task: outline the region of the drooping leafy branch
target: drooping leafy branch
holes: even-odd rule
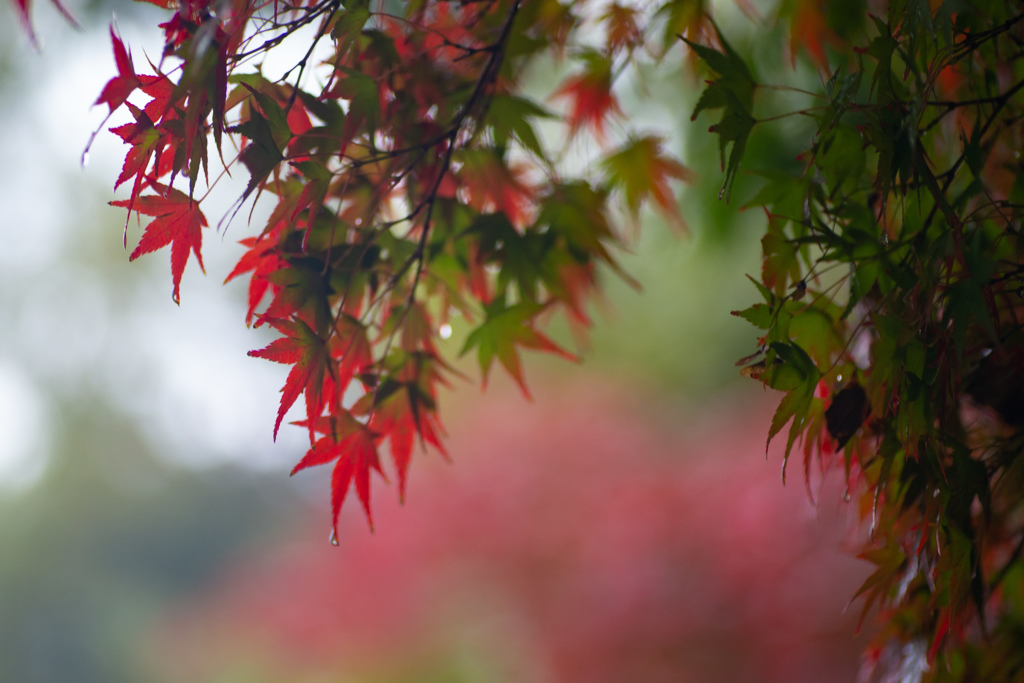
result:
[[[176,68],[140,76],[120,38],[111,31],[117,72],[96,103],[128,108],[136,122],[112,129],[131,147],[116,185],[132,181],[130,197],[113,204],[153,218],[131,258],[170,244],[175,302],[190,249],[201,262],[202,229],[207,227],[196,185],[209,179],[210,133],[217,157],[229,153],[224,139],[238,140],[238,161],[250,175],[234,211],[252,197],[271,196],[276,204],[260,234],[242,241],[247,251],[227,279],[249,277],[248,323],[273,327],[282,337],[250,355],[290,365],[273,434],[302,395],[311,447],[294,471],[333,461],[332,498],[335,521],[352,481],[370,520],[370,471],[382,473],[378,449],[387,443],[402,496],[414,441],[443,450],[436,392],[452,372],[434,343],[453,312],[475,323],[462,352],[476,351],[485,382],[495,357],[527,393],[518,353],[525,347],[571,357],[540,330],[540,318],[561,309],[575,326],[589,325],[586,309],[600,263],[615,267],[612,253],[619,240],[612,200],[621,193],[626,214],[636,216],[648,198],[675,221],[681,221],[668,181],[687,175],[655,136],[638,134],[607,150],[597,174],[567,175],[535,129],[538,120],[558,121],[555,113],[517,91],[526,68],[543,56],[566,51],[583,23],[577,9],[537,2],[310,3],[297,5],[243,0],[216,7],[198,0],[178,5],[164,28],[164,60]],[[643,41],[637,9],[614,5],[596,21],[607,31],[606,41],[572,57],[577,66],[557,93],[569,101],[569,113],[561,122],[570,138],[588,129],[602,138],[607,119],[619,112],[612,81]],[[316,34],[300,61],[280,79],[270,81],[254,63],[306,25]],[[313,90],[298,87],[307,71],[321,80]],[[138,92],[150,99],[139,107],[128,100]],[[189,189],[174,189],[178,177]]]
[[[294,470],[331,462],[334,523],[352,481],[369,519],[371,478],[386,442],[402,494],[414,441],[443,450],[436,392],[453,372],[434,343],[454,311],[473,322],[462,353],[476,351],[485,382],[495,357],[526,392],[519,351],[528,348],[566,355],[541,329],[554,310],[583,328],[601,264],[612,269],[622,221],[633,222],[648,199],[672,221],[684,225],[669,182],[689,176],[661,139],[623,123],[614,83],[683,42],[709,77],[691,117],[722,111],[708,131],[718,138],[724,180],[719,198],[732,197],[752,138],[794,115],[813,121],[798,166],[757,169],[769,180],[745,205],[763,208],[767,218],[757,304],[736,313],[763,331],[743,372],[784,393],[769,432],[769,441],[789,426],[785,458],[801,442],[805,480],[813,496],[812,467],[841,469],[869,535],[863,556],[878,567],[862,588],[865,612],[878,605],[886,623],[868,666],[940,680],[1013,680],[1024,672],[1024,520],[1021,428],[1024,424],[1021,225],[1024,16],[1014,2],[782,1],[773,17],[790,30],[789,50],[821,70],[820,86],[763,83],[746,49],[736,49],[710,20],[700,0],[595,5],[538,0],[268,2],[187,0],[167,7],[164,59],[152,75],[138,74],[121,39],[111,31],[117,72],[96,103],[129,110],[135,122],[112,129],[130,148],[116,185],[132,181],[129,198],[114,204],[153,217],[131,258],[170,244],[174,300],[190,251],[200,260],[204,216],[196,187],[208,181],[209,138],[228,167],[240,161],[250,179],[235,208],[260,195],[277,204],[229,278],[249,277],[248,323],[271,326],[281,336],[253,356],[291,365],[273,433],[302,394],[311,447]],[[591,135],[601,151],[588,170],[570,173],[537,125],[559,126],[565,140]],[[551,59],[567,72],[553,96],[567,103],[562,115],[523,93],[527,69]],[[255,64],[305,26],[315,33],[302,58],[281,78],[269,80]],[[780,109],[781,94],[809,99],[800,110]]]
[[[890,2],[881,13],[843,24],[846,48],[832,53],[833,70],[804,114],[817,122],[797,174],[776,172],[748,205],[764,207],[767,217],[759,304],[736,313],[762,329],[759,356],[744,371],[785,393],[770,429],[769,440],[789,423],[786,454],[802,439],[805,476],[810,484],[811,463],[841,462],[870,537],[862,556],[877,568],[861,589],[865,611],[878,606],[886,624],[869,656],[870,667],[935,680],[1017,680],[1024,672],[1022,625],[1024,506],[1020,479],[1024,417],[1024,340],[1020,318],[1023,280],[1021,145],[1024,21],[1020,6],[1004,3],[940,3]],[[714,131],[736,151],[754,128],[772,124],[747,108],[752,84],[737,78],[736,56],[723,39],[721,50],[697,49],[715,76],[696,109],[725,107],[723,122]]]

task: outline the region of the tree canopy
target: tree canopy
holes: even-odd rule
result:
[[[130,147],[116,185],[128,184],[129,196],[112,204],[151,218],[131,259],[169,246],[174,301],[191,255],[202,269],[205,194],[225,173],[244,169],[250,180],[224,223],[262,196],[275,206],[229,277],[249,279],[248,324],[275,329],[278,339],[250,355],[290,365],[273,433],[302,395],[310,448],[293,471],[331,463],[334,522],[352,484],[371,524],[371,476],[383,473],[380,452],[390,453],[401,497],[415,442],[444,452],[437,391],[457,372],[437,348],[457,314],[471,326],[460,353],[476,355],[484,384],[496,359],[528,396],[520,355],[525,348],[575,358],[544,331],[557,314],[582,333],[604,273],[628,278],[615,259],[648,204],[685,233],[675,183],[692,178],[667,141],[626,120],[618,103],[623,82],[641,83],[651,70],[684,67],[706,79],[690,118],[718,142],[722,176],[718,199],[764,211],[763,270],[752,279],[758,301],[737,314],[756,327],[756,353],[740,361],[744,374],[783,393],[767,439],[785,434],[787,459],[796,448],[810,496],[812,468],[841,470],[868,536],[862,556],[878,567],[859,592],[865,613],[877,606],[884,626],[869,656],[878,676],[927,675],[930,680],[1015,680],[1024,674],[1024,487],[1021,301],[1024,291],[1021,238],[1024,14],[1015,2],[785,0],[764,10],[740,3],[752,20],[788,33],[779,49],[817,71],[819,79],[767,80],[750,45],[735,47],[702,1],[563,3],[553,0],[381,1],[152,0],[166,10],[164,55],[142,73],[113,26],[110,32],[116,70],[96,104],[130,111],[133,122],[111,129]],[[760,169],[743,165],[748,144],[773,129],[799,152]],[[264,59],[294,37],[310,37],[282,79],[263,76]],[[528,72],[554,64],[565,75],[548,100],[524,89]],[[750,174],[764,179],[752,196],[739,196],[736,183]],[[583,139],[593,155],[581,166],[568,152]],[[14,0],[27,24],[28,1]]]

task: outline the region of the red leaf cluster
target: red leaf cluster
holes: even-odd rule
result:
[[[225,168],[243,168],[250,176],[231,216],[252,196],[275,204],[260,234],[240,240],[246,250],[226,280],[248,277],[247,324],[272,328],[279,337],[249,355],[289,366],[273,426],[275,439],[290,410],[304,397],[303,424],[311,446],[294,471],[334,462],[331,483],[334,524],[351,483],[370,520],[370,473],[381,470],[380,451],[390,452],[401,500],[415,442],[443,451],[437,392],[454,371],[441,357],[437,340],[457,312],[469,326],[462,353],[476,349],[484,381],[495,357],[528,395],[520,355],[527,348],[575,359],[540,330],[553,313],[563,312],[579,332],[590,322],[586,310],[600,263],[616,268],[610,251],[619,239],[610,222],[609,195],[622,186],[631,209],[650,195],[666,213],[673,207],[666,180],[684,172],[652,142],[639,177],[630,176],[622,163],[604,184],[562,177],[533,124],[555,117],[538,103],[514,93],[533,50],[558,49],[580,22],[570,7],[548,8],[515,0],[484,3],[410,2],[401,17],[364,3],[309,3],[258,14],[255,2],[151,1],[174,12],[162,25],[166,50],[154,74],[137,74],[130,51],[111,28],[116,73],[96,100],[112,111],[125,107],[135,121],[111,129],[130,147],[115,186],[132,181],[129,197],[112,204],[152,217],[131,259],[170,245],[174,301],[190,252],[201,262],[202,229],[208,225],[195,189],[201,176],[212,190],[208,164],[208,136],[223,159],[222,134],[233,134],[238,152]],[[563,125],[571,137],[586,127],[603,143],[605,123],[621,111],[612,90],[614,53],[633,50],[643,41],[636,13],[616,4],[602,19],[612,31],[610,53],[589,52],[578,58],[582,67],[554,95],[571,100]],[[307,54],[282,81],[272,81],[247,66],[302,26],[314,27],[328,56]],[[328,71],[318,90],[300,89],[301,76],[318,58]],[[188,178],[188,191],[174,189],[174,180]],[[530,35],[534,48],[516,42]]]

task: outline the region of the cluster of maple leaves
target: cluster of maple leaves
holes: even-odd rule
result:
[[[762,102],[755,116],[754,92],[762,88],[738,54],[723,39],[721,51],[693,46],[714,74],[695,109],[723,109],[721,121],[713,127],[724,153],[731,144],[724,191],[729,192],[751,131],[773,120],[798,115],[813,120],[813,132],[796,171],[776,169],[747,205],[763,207],[768,217],[759,290],[763,301],[736,313],[762,330],[759,353],[749,358],[744,372],[785,393],[769,429],[769,441],[790,423],[785,456],[802,439],[805,479],[814,464],[842,466],[868,540],[860,556],[876,566],[860,591],[864,613],[878,605],[884,626],[866,661],[900,680],[940,680],[1018,680],[1023,670],[1024,498],[1021,493],[1024,357],[1021,310],[1024,245],[1021,232],[1024,191],[1019,160],[1024,112],[1023,16],[1018,5],[999,3],[890,2],[873,15],[853,14],[849,3],[828,3],[833,18],[820,38],[843,49],[829,53],[820,41],[809,46],[815,62],[831,54],[833,62],[806,108],[775,113]]]
[[[193,0],[176,6],[164,29],[165,59],[178,65],[167,73],[137,74],[128,48],[111,28],[117,74],[104,88],[96,104],[127,108],[135,121],[112,129],[130,147],[116,185],[131,183],[130,196],[112,205],[152,217],[131,259],[170,245],[174,301],[191,252],[202,268],[202,233],[208,226],[196,188],[201,175],[208,185],[209,133],[217,154],[224,159],[226,132],[250,178],[235,211],[252,196],[271,195],[276,204],[260,234],[241,241],[247,250],[227,279],[249,277],[248,324],[271,326],[281,337],[252,356],[290,365],[274,429],[275,437],[289,409],[303,396],[311,447],[292,472],[331,462],[334,523],[352,482],[371,524],[370,476],[381,473],[381,447],[388,446],[402,497],[414,443],[444,451],[437,390],[453,372],[435,347],[440,328],[455,313],[473,324],[461,352],[477,351],[484,382],[495,357],[528,395],[518,352],[525,347],[573,358],[539,329],[559,309],[578,327],[588,326],[587,302],[596,285],[598,263],[615,267],[612,250],[620,239],[615,223],[622,213],[635,217],[648,199],[675,222],[682,224],[669,182],[688,174],[654,135],[632,136],[614,149],[606,140],[605,125],[621,111],[612,88],[616,71],[643,42],[639,10],[614,3],[597,20],[606,30],[605,44],[587,49],[555,95],[568,103],[562,124],[569,139],[588,130],[607,148],[598,176],[565,177],[535,129],[538,121],[560,121],[547,107],[516,92],[526,66],[541,53],[563,51],[581,22],[580,10],[554,2],[408,2],[397,15],[372,2],[257,3],[241,0],[220,4]],[[272,81],[246,65],[303,25],[315,26],[316,38],[294,71],[314,70],[323,80],[315,91],[302,90],[289,80]],[[314,50],[321,41],[330,47],[314,63]],[[150,99],[139,106],[129,100],[137,93]]]
[[[670,182],[689,177],[659,137],[622,126],[615,82],[639,63],[663,60],[669,47],[683,41],[709,75],[691,118],[722,112],[708,131],[718,138],[725,200],[745,182],[740,172],[751,136],[781,118],[800,117],[813,123],[794,150],[798,166],[772,159],[766,182],[748,202],[767,213],[758,304],[736,313],[763,331],[743,372],[785,393],[769,429],[769,441],[789,424],[786,454],[802,439],[806,481],[813,463],[841,465],[872,535],[863,556],[879,567],[862,589],[866,607],[884,605],[888,639],[935,658],[944,645],[957,680],[1005,678],[1022,667],[1008,653],[1024,652],[1024,608],[1011,597],[1024,591],[1021,412],[1024,344],[1019,312],[1024,273],[1022,146],[1024,15],[1014,3],[905,0],[869,4],[846,0],[784,2],[774,14],[789,27],[790,53],[805,52],[821,77],[811,88],[769,84],[712,24],[701,0],[674,0],[646,5],[542,0],[224,2],[156,2],[170,11],[163,58],[152,74],[138,74],[126,46],[111,32],[117,72],[96,103],[129,110],[135,122],[113,129],[130,147],[117,185],[131,181],[130,197],[113,204],[152,218],[131,258],[170,246],[174,300],[190,253],[200,261],[205,218],[196,189],[211,153],[245,167],[250,178],[236,208],[259,195],[277,203],[230,277],[249,277],[249,324],[271,326],[280,336],[255,356],[290,365],[274,433],[302,395],[311,447],[294,470],[331,462],[334,523],[352,482],[370,519],[370,478],[390,451],[401,497],[415,442],[442,450],[437,388],[454,374],[435,343],[455,313],[471,324],[462,352],[476,351],[485,382],[495,357],[526,392],[519,354],[524,347],[572,357],[541,331],[556,311],[583,328],[601,266],[618,270],[612,253],[646,202],[682,226]],[[304,57],[280,80],[269,80],[252,64],[305,26],[315,35]],[[553,94],[563,113],[522,93],[526,70],[553,62],[567,73]],[[574,138],[593,138],[599,151],[588,168],[572,173],[562,161]],[[317,74],[317,88],[299,88],[306,72]],[[556,150],[542,124],[566,142]],[[27,18],[28,0],[13,0]]]

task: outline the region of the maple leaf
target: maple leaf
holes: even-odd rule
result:
[[[323,410],[324,403],[323,390],[331,365],[325,341],[302,320],[289,320],[271,317],[267,322],[287,336],[273,341],[263,349],[250,351],[247,355],[294,366],[289,373],[282,391],[282,396],[274,430],[275,440],[284,416],[301,393],[305,393],[307,420],[311,443],[314,438],[313,425]]]
[[[130,103],[126,103],[136,120],[135,124],[129,123],[110,129],[126,143],[132,145],[126,156],[122,169],[114,185],[115,190],[130,177],[135,176],[136,180],[132,195],[137,198],[143,180],[154,150],[160,136],[159,132],[154,128],[152,120],[145,112],[135,107]]]
[[[564,257],[550,259],[553,274],[545,278],[545,283],[550,293],[566,306],[569,315],[568,319],[575,334],[580,338],[591,323],[591,318],[586,314],[585,305],[587,296],[598,287],[593,262],[580,262],[570,256]]]
[[[788,239],[784,231],[786,220],[771,214],[765,209],[768,220],[768,227],[762,239],[762,280],[765,286],[774,291],[776,295],[780,297],[784,296],[789,282],[796,283],[801,280],[797,249],[795,245]]]
[[[147,226],[139,243],[128,259],[133,261],[140,256],[171,244],[171,264],[173,284],[173,298],[176,303],[180,302],[179,290],[180,282],[190,251],[194,253],[201,269],[205,272],[201,253],[202,237],[201,228],[209,226],[197,202],[179,190],[149,180],[150,186],[161,194],[140,196],[136,199],[112,201],[111,206],[124,207],[155,218]]]
[[[870,412],[870,408],[867,402],[867,396],[863,388],[858,383],[850,383],[835,395],[830,406],[825,412],[826,426],[829,434],[836,442],[835,446],[837,450],[842,449],[849,440],[866,420]]]
[[[225,283],[249,271],[254,271],[249,283],[248,300],[248,308],[246,316],[246,324],[251,325],[255,310],[260,303],[271,284],[269,276],[287,266],[287,262],[279,256],[277,249],[280,233],[284,224],[279,222],[260,237],[251,237],[240,240],[240,244],[249,248],[226,278]]]
[[[181,141],[179,136],[177,115],[170,107],[174,86],[164,75],[154,76],[142,74],[138,76],[141,91],[153,98],[142,110],[127,101],[123,102],[135,119],[135,124],[127,124],[109,129],[132,147],[126,155],[122,170],[115,183],[115,189],[131,176],[135,176],[128,208],[130,213],[134,201],[139,195],[151,161],[155,158],[151,175],[159,177],[176,169],[175,160]]]
[[[14,7],[17,12],[25,30],[29,35],[34,44],[36,40],[31,24],[30,9],[31,0],[12,0]]]
[[[544,158],[544,150],[530,121],[531,118],[551,119],[555,116],[529,99],[503,94],[496,94],[492,100],[485,119],[493,131],[495,146],[506,147],[510,138],[515,138],[527,149],[540,158]]]
[[[156,75],[140,75],[141,89],[145,94],[153,98],[143,109],[152,121],[167,120],[166,116],[171,109],[171,105],[175,98],[175,84],[165,75],[160,72]]]
[[[462,150],[457,159],[463,164],[458,177],[468,192],[469,204],[483,212],[494,210],[501,211],[514,226],[525,226],[530,220],[529,214],[535,192],[523,179],[525,168],[520,164],[507,163],[490,150]]]
[[[373,523],[370,501],[370,471],[375,470],[383,477],[377,449],[377,435],[345,411],[338,416],[324,417],[317,420],[315,430],[327,434],[315,442],[311,448],[292,470],[291,475],[309,467],[325,464],[337,459],[331,478],[332,526],[336,537],[339,513],[354,478],[357,494],[364,509],[372,533]]]
[[[160,134],[155,128],[149,116],[143,111],[126,102],[128,108],[136,119],[136,123],[124,125],[109,129],[131,147],[126,155],[122,170],[115,183],[115,190],[131,176],[135,176],[130,196],[127,205],[127,213],[123,238],[124,246],[127,247],[127,230],[134,204],[141,192],[147,169],[155,151],[159,150]]]
[[[542,304],[522,303],[507,307],[502,297],[485,306],[486,320],[468,336],[459,356],[463,355],[475,346],[478,350],[478,358],[482,373],[482,384],[486,387],[490,367],[495,355],[529,400],[532,398],[526,386],[518,353],[516,346],[550,352],[576,362],[577,357],[558,346],[546,336],[534,329],[533,320],[546,307]]]
[[[295,167],[303,173],[306,182],[292,212],[291,221],[295,222],[303,210],[307,212],[305,229],[303,239],[303,249],[305,249],[314,223],[322,207],[331,182],[334,177],[324,164],[313,160],[294,163]]]
[[[767,373],[766,381],[772,388],[787,392],[781,401],[772,419],[766,446],[766,452],[773,438],[792,420],[783,458],[783,483],[785,483],[786,466],[793,445],[798,437],[807,427],[817,384],[821,377],[821,373],[807,353],[796,344],[774,342],[769,345],[766,365],[771,368]]]
[[[601,16],[600,20],[605,23],[607,32],[606,39],[607,46],[610,52],[616,52],[623,49],[631,50],[643,43],[643,33],[637,23],[637,19],[640,13],[636,8],[621,5],[616,2],[612,2]]]
[[[93,106],[106,103],[111,113],[123,104],[131,93],[142,84],[135,72],[130,53],[125,47],[122,41],[116,34],[112,25],[110,31],[118,74],[107,82]]]
[[[368,371],[374,363],[372,348],[368,338],[366,328],[354,317],[343,312],[338,315],[334,328],[334,334],[329,338],[328,349],[332,357],[338,361],[335,381],[339,391],[344,392],[353,378]]]
[[[667,52],[680,34],[693,40],[697,40],[706,31],[706,25],[710,20],[710,14],[707,13],[702,0],[669,0],[660,5],[655,15],[664,19],[664,27],[662,31],[662,53]]]
[[[274,99],[259,92],[243,81],[242,85],[253,95],[263,112],[251,108],[248,120],[235,127],[230,131],[241,133],[248,142],[239,155],[239,159],[250,172],[250,181],[238,202],[242,203],[279,165],[284,158],[282,152],[291,137],[287,116]]]
[[[722,52],[698,44],[681,35],[679,36],[719,77],[707,82],[708,86],[701,95],[691,115],[691,121],[695,120],[700,112],[706,109],[725,109],[721,120],[708,129],[719,136],[719,150],[722,167],[726,176],[718,197],[728,199],[731,195],[732,184],[737,173],[752,129],[757,120],[752,115],[753,92],[757,86],[749,69],[738,54],[715,26],[716,32]],[[726,165],[726,149],[731,143],[732,147]]]
[[[25,30],[33,44],[38,48],[38,43],[31,24],[31,0],[12,0],[13,5]],[[59,0],[50,0],[53,4],[67,21],[77,29],[79,25],[70,13]]]
[[[326,335],[331,319],[331,313],[328,301],[329,283],[323,275],[321,263],[316,259],[297,257],[286,259],[278,259],[282,266],[272,272],[268,272],[265,276],[274,287],[274,297],[268,307],[259,317],[255,326],[259,326],[269,319],[282,319],[293,315],[305,321],[315,330]]]
[[[390,394],[376,404],[371,421],[372,428],[378,433],[387,435],[392,456],[398,476],[399,492],[399,499],[404,502],[407,475],[414,439],[418,426],[413,407],[410,402],[411,390],[403,385],[392,382],[393,387],[382,386],[377,393],[378,397],[390,389]],[[436,443],[438,439],[430,431],[432,441]]]
[[[428,443],[433,446],[447,459],[448,454],[440,440],[439,433],[445,433],[436,416],[436,392],[432,384],[440,378],[432,364],[438,359],[432,353],[409,354],[413,361],[406,366],[398,381],[391,379],[386,379],[376,391],[365,395],[353,408],[353,412],[359,414],[370,414],[370,429],[389,440],[391,453],[399,481],[399,500],[404,502],[407,475],[414,439],[419,434],[423,448]]]
[[[815,0],[803,0],[796,3],[792,13],[789,46],[789,50],[791,66],[795,66],[797,52],[802,48],[821,72],[827,73],[831,71],[825,49],[825,42],[840,46],[842,42],[827,23],[820,3]],[[784,13],[780,7],[780,16]]]
[[[568,117],[571,139],[585,125],[589,126],[594,132],[599,141],[603,141],[605,120],[612,115],[621,115],[622,111],[615,96],[612,92],[612,63],[609,57],[589,50],[581,57],[586,66],[582,72],[568,78],[551,97],[556,98],[567,97],[570,101],[570,111]]]
[[[674,224],[685,231],[686,225],[679,211],[678,205],[668,183],[670,178],[691,181],[694,175],[679,162],[665,155],[662,150],[663,141],[659,136],[650,135],[639,138],[632,138],[621,148],[602,162],[602,167],[608,175],[611,184],[623,190],[628,208],[636,218],[643,201],[649,196],[653,198],[664,214]]]

